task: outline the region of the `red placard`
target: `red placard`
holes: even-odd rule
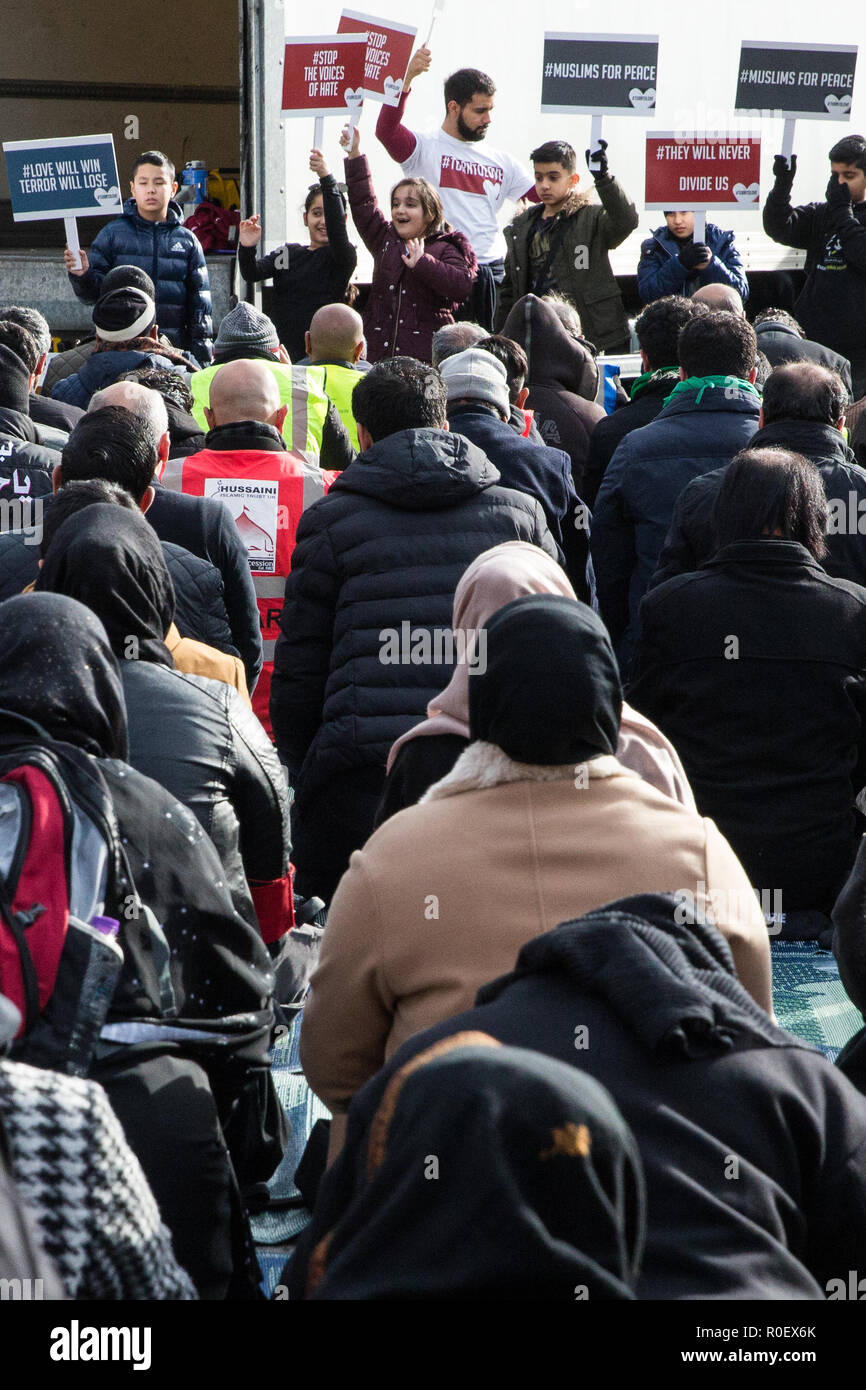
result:
[[[760,138],[735,135],[723,138],[698,134],[686,138],[669,132],[652,132],[646,138],[645,208],[662,210],[718,208],[733,210],[758,210],[760,197]]]
[[[399,101],[417,29],[352,10],[342,10],[338,26],[339,33],[367,31],[367,41],[363,85],[365,96],[396,107]]]
[[[357,33],[287,39],[285,45],[282,109],[283,117],[344,115],[362,104],[364,63],[367,46],[367,34]]]

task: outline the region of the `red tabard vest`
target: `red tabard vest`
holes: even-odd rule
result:
[[[290,571],[298,521],[304,509],[327,492],[337,473],[320,469],[299,454],[254,449],[231,451],[205,449],[191,456],[168,461],[161,481],[166,487],[194,496],[218,497],[229,507],[247,551],[257,599],[264,650],[264,664],[253,695],[253,709],[270,736],[271,732],[268,710],[275,647],[284,598],[285,580]]]

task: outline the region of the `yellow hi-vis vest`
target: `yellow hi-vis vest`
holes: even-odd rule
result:
[[[275,359],[271,361],[263,358],[254,360],[261,360],[274,373],[279,386],[281,403],[289,406],[282,430],[287,450],[303,453],[320,454],[324,427],[329,405],[329,398],[324,389],[325,368],[289,366]],[[209,403],[211,380],[224,364],[215,364],[193,374],[189,381],[193,399],[192,415],[204,431],[209,429],[203,410]]]
[[[324,390],[336,408],[345,426],[354,449],[360,453],[360,447],[357,431],[357,426],[352,409],[352,396],[355,388],[364,375],[353,368],[329,364],[324,364],[316,369],[325,371]]]

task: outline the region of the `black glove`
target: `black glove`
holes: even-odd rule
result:
[[[711,261],[712,253],[706,244],[698,242],[691,242],[682,247],[679,253],[679,258],[682,265],[688,270],[700,269]]]
[[[774,157],[773,173],[776,184],[790,191],[796,174],[797,156],[792,154],[789,162],[784,155],[779,154]]]
[[[595,151],[585,150],[585,159],[595,182],[608,175],[608,160],[606,154],[608,142],[601,138]],[[592,161],[597,161],[597,167],[593,167]]]
[[[851,205],[851,196],[849,184],[839,180],[836,175],[832,174],[828,184],[825,196],[829,212],[846,215]]]

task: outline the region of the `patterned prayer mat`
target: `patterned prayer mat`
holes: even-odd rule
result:
[[[863,1025],[863,1019],[859,1011],[849,999],[841,983],[835,959],[831,952],[819,948],[815,942],[795,942],[773,941],[771,945],[774,1001],[777,1018],[782,1027],[821,1050],[830,1061],[834,1061],[845,1044]]]

